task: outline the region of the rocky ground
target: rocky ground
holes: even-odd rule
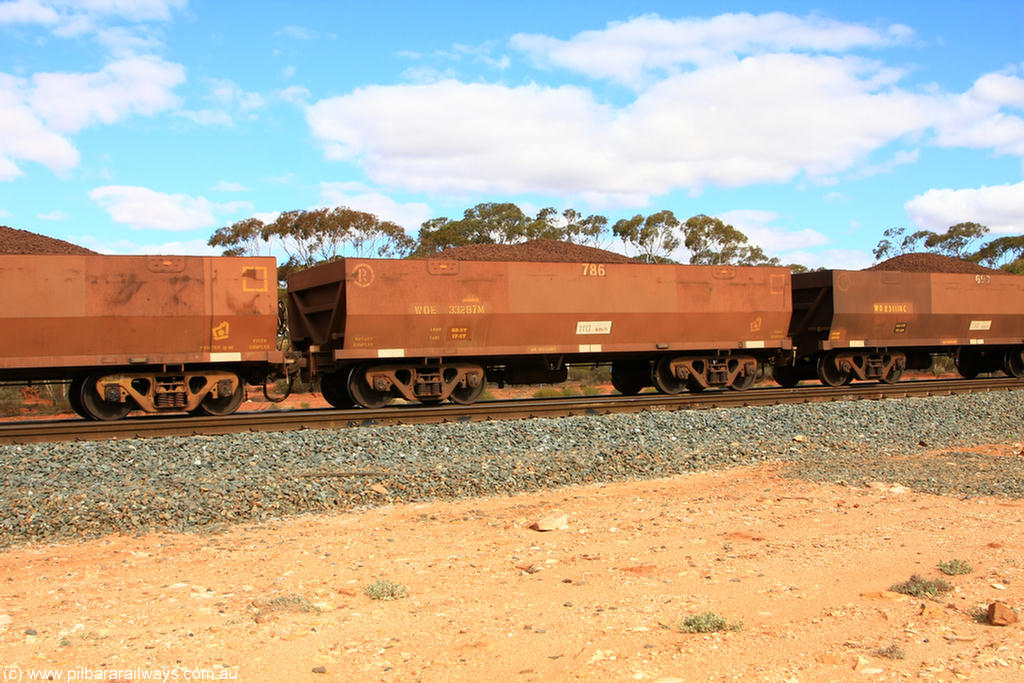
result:
[[[83,667],[117,669],[148,667],[169,671],[208,670],[225,680],[468,681],[650,681],[1019,680],[1024,674],[1024,638],[1019,624],[995,626],[977,621],[990,602],[1024,607],[1024,434],[1019,424],[1024,391],[952,397],[493,423],[378,428],[0,448],[0,527],[6,547],[0,562],[0,664],[21,670]],[[933,600],[889,591],[915,574],[948,581],[950,589]],[[725,620],[726,631],[686,633],[685,620],[711,612]],[[955,558],[971,566],[967,574],[947,576],[937,566]],[[530,527],[545,517],[556,529],[543,532]],[[387,601],[385,580],[403,588]]]
[[[802,478],[857,484],[880,477],[898,480],[927,492],[1022,497],[1024,484],[1015,460],[996,461],[977,471],[973,461],[962,458],[934,473],[930,464],[898,458],[928,447],[954,448],[962,445],[1021,438],[1019,417],[1024,410],[1024,392],[1002,392],[952,397],[794,405],[703,411],[658,412],[591,417],[297,431],[285,435],[262,432],[227,435],[0,446],[0,541],[2,545],[160,530],[185,531],[311,512],[335,512],[388,503],[444,500],[541,490],[552,487],[667,476],[684,472],[788,460]]]

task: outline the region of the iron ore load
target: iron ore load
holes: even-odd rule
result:
[[[611,263],[343,259],[293,274],[288,280],[289,320],[292,347],[305,355],[305,373],[319,377],[323,395],[332,405],[378,407],[395,397],[426,404],[447,400],[467,404],[479,399],[489,381],[501,384],[557,383],[565,380],[569,364],[611,363],[612,384],[623,394],[633,394],[650,385],[667,394],[713,387],[747,388],[754,382],[759,364],[791,346],[786,334],[790,317],[790,273],[784,268],[690,266]]]
[[[234,412],[244,397],[244,382],[260,383],[284,362],[283,353],[275,349],[278,319],[276,261],[272,258],[68,255],[0,255],[0,290],[5,304],[0,312],[0,381],[70,380],[69,403],[84,418],[100,420],[119,419],[135,408],[148,412],[187,411],[195,414],[222,415]]]

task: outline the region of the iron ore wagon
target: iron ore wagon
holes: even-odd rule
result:
[[[958,373],[967,378],[1001,370],[1009,376],[1024,377],[1024,278],[1012,274],[915,272],[876,270],[830,270],[793,275],[793,314],[790,332],[796,353],[777,361],[772,372],[776,381],[784,386],[794,386],[799,380],[818,377],[824,385],[837,386],[856,379],[898,382],[905,369],[928,369],[932,364],[932,354],[953,355]]]
[[[382,260],[347,258],[292,274],[288,280],[289,327],[293,349],[303,354],[303,374],[319,378],[322,393],[333,406],[381,406],[394,397],[427,404],[448,400],[470,404],[481,397],[488,381],[506,384],[563,382],[570,364],[610,363],[613,385],[623,394],[634,394],[648,385],[666,393],[715,387],[746,388],[753,383],[759,364],[791,346],[787,335],[791,310],[790,273],[786,268],[659,265],[631,263],[506,262],[441,260]]]
[[[73,409],[87,419],[118,419],[134,408],[149,412],[180,411],[214,415],[233,413],[244,397],[244,382],[260,383],[284,362],[284,354],[276,349],[278,310],[276,262],[274,258],[66,255],[0,255],[0,290],[5,296],[0,314],[0,381],[71,380],[69,398]]]

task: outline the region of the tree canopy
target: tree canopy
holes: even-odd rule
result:
[[[743,265],[747,266],[762,265],[779,266],[778,258],[768,258],[760,247],[749,243],[748,237],[737,229],[719,219],[700,214],[687,220],[684,226],[684,246],[691,252],[690,263],[709,265]]]
[[[671,254],[682,244],[683,236],[680,231],[681,223],[670,210],[664,210],[645,217],[640,213],[628,219],[618,220],[613,227],[613,234],[638,252],[637,260],[652,263],[671,263]]]
[[[569,207],[560,212],[551,206],[541,209],[531,218],[517,204],[488,202],[466,209],[461,218],[436,217],[423,222],[417,240],[410,238],[400,226],[367,213],[344,207],[287,211],[268,223],[252,217],[218,229],[207,243],[222,248],[225,255],[257,255],[279,250],[287,256],[281,268],[283,278],[287,273],[346,256],[365,257],[426,257],[450,248],[475,244],[511,244],[540,239],[556,240],[603,248],[618,237],[640,262],[673,263],[672,257],[683,247],[689,252],[689,263],[711,265],[779,265],[778,259],[768,257],[739,230],[717,218],[699,214],[682,223],[670,209],[620,220],[609,230],[607,217],[595,214],[587,215]],[[807,269],[793,263],[793,270]]]
[[[919,230],[907,235],[904,227],[895,227],[887,229],[873,251],[876,260],[881,260],[906,253],[921,251],[943,254],[954,258],[967,259],[971,256],[971,247],[989,232],[988,227],[972,222],[965,222],[950,226],[943,234],[927,230]]]
[[[256,218],[249,218],[218,229],[208,242],[210,246],[223,247],[225,255],[258,255],[264,247],[278,246],[288,258],[279,270],[282,277],[289,272],[306,268],[316,264],[335,260],[346,255],[360,257],[403,257],[409,255],[416,243],[399,225],[380,219],[372,214],[343,207],[282,212],[271,224]]]
[[[682,245],[689,253],[689,263],[701,265],[779,265],[778,259],[767,257],[761,247],[752,244],[743,232],[717,218],[699,214],[681,222],[667,209],[644,218],[640,215],[618,221],[613,228],[614,234],[639,252],[638,260],[654,263],[671,262],[671,255]]]
[[[548,239],[596,245],[606,232],[607,219],[602,216],[586,216],[572,209],[566,209],[560,214],[552,207],[541,209],[533,219],[527,215],[515,203],[481,203],[464,211],[462,219],[454,220],[444,217],[432,218],[422,224],[414,256],[428,256],[449,248],[474,244],[512,244],[535,239]]]
[[[873,251],[875,258],[879,261],[906,253],[921,251],[943,254],[952,257],[975,262],[993,268],[1017,274],[1024,274],[1024,235],[999,237],[977,246],[989,232],[989,228],[975,222],[962,222],[949,227],[946,231],[941,233],[925,230],[921,230],[908,234],[903,227],[888,228]]]

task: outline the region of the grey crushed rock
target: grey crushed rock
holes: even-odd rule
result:
[[[347,510],[381,504],[514,493],[577,484],[662,477],[678,473],[770,461],[785,461],[791,476],[857,485],[874,480],[893,481],[921,491],[1024,498],[1024,458],[989,458],[958,452],[937,457],[944,465],[899,457],[931,450],[1021,440],[1024,391],[927,398],[847,402],[493,422],[416,425],[73,443],[0,446],[0,545],[159,530],[214,530],[226,523],[265,520],[293,514]]]

